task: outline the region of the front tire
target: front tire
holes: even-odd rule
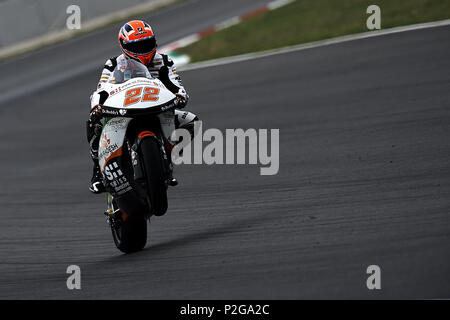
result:
[[[157,216],[161,216],[165,214],[168,208],[167,189],[166,177],[164,168],[165,168],[161,154],[161,150],[158,141],[152,137],[149,137],[142,140],[140,146],[142,155],[143,165],[145,173],[147,185],[147,191],[150,198],[151,206],[151,214]]]

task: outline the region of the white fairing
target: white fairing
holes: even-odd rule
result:
[[[159,79],[150,79],[139,77],[141,78],[135,78],[121,84],[106,83],[100,91],[106,91],[109,95],[107,99],[103,104],[118,109],[147,109],[168,103],[176,97],[172,92],[167,89]],[[93,101],[96,101],[96,97],[93,97]],[[94,93],[98,95],[98,92]]]
[[[117,60],[116,66],[107,76],[103,76],[105,79],[91,97],[91,108],[100,104],[114,109],[118,109],[121,115],[125,115],[127,109],[148,109],[166,104],[176,97],[171,91],[167,89],[159,79],[153,77],[145,65],[137,61],[120,56]],[[108,94],[106,101],[102,101],[100,93],[104,91]],[[103,100],[105,96],[103,92]]]
[[[116,117],[108,121],[104,127],[102,133],[99,144],[98,154],[100,167],[103,173],[105,166],[106,162],[114,155],[121,152],[122,147],[128,125],[131,120],[131,118]]]
[[[159,79],[153,78],[145,66],[138,62],[130,59],[119,59],[115,68],[108,81],[101,86],[91,97],[91,107],[101,104],[104,108],[103,112],[107,118],[108,115],[119,116],[113,118],[106,123],[103,129],[99,144],[99,163],[103,173],[106,163],[111,159],[122,155],[122,148],[127,128],[131,118],[126,117],[128,110],[139,110],[157,108],[157,115],[160,119],[161,127],[166,138],[170,137],[171,134],[175,128],[174,123],[174,111],[170,109],[173,105],[171,102],[177,97],[171,91],[167,89]],[[101,97],[105,98],[104,90],[107,94],[107,99],[101,103]],[[105,110],[109,108],[114,110]],[[168,110],[165,111],[166,106]]]

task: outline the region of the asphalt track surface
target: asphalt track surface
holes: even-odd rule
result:
[[[280,128],[280,172],[274,176],[259,176],[259,166],[235,165],[186,165],[175,168],[181,184],[169,190],[170,208],[165,217],[152,218],[148,244],[144,251],[124,256],[115,248],[103,215],[105,197],[92,195],[86,190],[91,171],[84,128],[88,97],[98,78],[98,70],[89,71],[35,94],[27,95],[3,105],[0,110],[1,211],[0,238],[0,298],[77,299],[83,298],[174,299],[249,298],[253,299],[346,298],[450,298],[450,200],[450,148],[449,41],[449,26],[388,35],[225,65],[183,72],[182,77],[192,97],[188,109],[200,115],[206,128]],[[382,269],[382,290],[370,292],[366,287],[366,268],[374,263]],[[80,265],[82,272],[82,289],[70,291],[66,289],[66,267],[72,264]]]

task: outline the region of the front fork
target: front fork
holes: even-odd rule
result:
[[[164,151],[164,155],[167,159],[166,163],[168,164],[168,182],[173,179],[173,166],[171,154],[172,150],[175,145],[175,141],[172,141],[171,136],[175,130],[175,111],[176,110],[172,109],[158,115],[161,125],[162,131],[164,138],[164,143],[163,147]]]
[[[171,139],[171,136],[175,130],[175,112],[173,109],[162,113],[158,115],[158,117],[160,121],[162,132],[164,139],[164,146],[163,144],[165,154],[168,158],[169,163],[172,165],[171,156],[171,151],[173,148],[175,144]]]
[[[146,181],[142,164],[142,160],[139,151],[138,151],[140,143],[143,138],[138,137],[135,142],[131,145],[127,142],[128,149],[131,156],[131,160],[133,171],[133,177],[134,181],[142,185],[145,184]],[[170,150],[167,146],[167,141],[162,137],[151,136],[146,138],[151,139],[156,139],[160,148],[161,154],[163,158],[164,170],[164,174],[168,181],[172,176],[173,165],[171,161]]]
[[[173,165],[171,158],[171,151],[173,148],[174,144],[171,140],[171,136],[175,128],[175,115],[174,110],[168,110],[158,115],[161,131],[160,133],[148,131],[141,131],[131,146],[128,140],[127,143],[128,149],[131,159],[133,170],[134,180],[139,183],[145,183],[145,178],[143,169],[141,163],[140,154],[138,150],[140,142],[143,138],[152,138],[157,140],[161,150],[161,154],[163,157],[164,169],[167,180],[172,179]]]

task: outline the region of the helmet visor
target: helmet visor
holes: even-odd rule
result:
[[[126,43],[125,44],[122,40],[122,47],[127,51],[133,54],[147,54],[153,51],[156,47],[156,41],[155,37],[150,37],[144,39]]]

